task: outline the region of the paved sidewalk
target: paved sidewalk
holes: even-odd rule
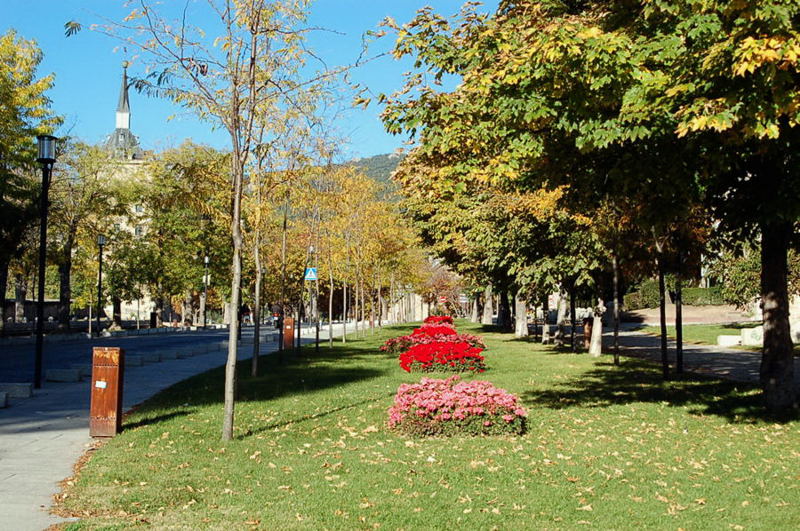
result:
[[[683,344],[685,370],[737,381],[758,383],[761,354],[757,352],[707,345]],[[633,331],[620,331],[620,351],[622,355],[639,357],[661,362],[660,337]],[[670,340],[668,344],[668,354],[671,371],[675,370],[675,342]],[[604,331],[604,352],[610,353],[613,340],[612,332]],[[795,385],[800,389],[800,360],[795,357]]]
[[[49,514],[53,496],[59,491],[58,482],[72,475],[74,464],[93,442],[88,433],[89,420],[90,384],[88,380],[78,383],[47,383],[29,399],[13,399],[10,408],[0,410],[0,530],[37,531],[68,520]],[[124,410],[126,411],[160,391],[196,374],[224,365],[227,355],[227,346],[222,349],[184,359],[169,360],[126,369],[124,385]],[[250,359],[252,352],[252,330],[244,328],[243,341],[239,345],[238,356],[239,360]],[[274,352],[277,346],[276,342],[262,342],[261,349],[262,355]],[[314,328],[303,328],[303,342],[313,342]],[[320,334],[321,347],[328,336],[326,327],[322,327]],[[341,324],[334,323],[334,336],[341,335]],[[348,334],[352,329],[352,323],[348,323]],[[267,335],[275,332],[268,328]]]

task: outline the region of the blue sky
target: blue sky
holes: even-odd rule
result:
[[[91,143],[101,142],[114,128],[115,112],[121,81],[121,64],[127,57],[115,41],[101,34],[85,30],[75,37],[65,38],[63,26],[67,20],[78,20],[86,26],[101,21],[99,16],[119,20],[129,12],[123,0],[0,0],[0,33],[12,27],[23,37],[36,40],[44,55],[39,74],[56,73],[56,85],[50,94],[54,110],[67,118],[63,131]],[[318,34],[313,38],[312,47],[331,65],[352,63],[359,54],[362,33],[375,27],[387,15],[402,23],[410,20],[417,9],[429,4],[439,13],[449,15],[457,12],[463,2],[458,0],[317,0],[312,9],[310,24],[335,30]],[[228,147],[227,135],[198,120],[170,102],[147,97],[131,91],[131,129],[145,149],[159,150],[178,145],[187,138],[223,149]],[[344,159],[390,152],[401,146],[405,139],[386,134],[377,118],[381,108],[373,104],[366,110],[352,109],[336,123],[338,131],[351,140],[343,150]],[[385,57],[369,63],[353,73],[353,79],[369,87],[372,92],[390,92],[401,85],[403,72],[410,69],[410,63]],[[385,38],[374,50],[387,49],[392,42]],[[487,0],[485,9],[496,8],[497,0]],[[167,4],[184,4],[177,0],[162,0]],[[133,67],[130,74],[142,73]]]

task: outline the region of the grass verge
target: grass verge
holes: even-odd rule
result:
[[[401,528],[405,529],[574,528],[792,528],[800,518],[800,421],[763,419],[755,390],[747,385],[695,377],[663,382],[657,367],[632,358],[615,367],[607,359],[564,353],[461,322],[458,330],[483,335],[487,342],[486,361],[490,369],[479,377],[519,395],[529,412],[528,433],[518,437],[412,439],[386,429],[386,411],[399,384],[420,379],[399,369],[396,358],[376,351],[383,340],[409,331],[412,327],[390,327],[372,337],[301,356],[281,366],[272,356],[266,359],[258,379],[245,376],[250,367],[242,367],[235,441],[221,442],[222,369],[180,383],[148,401],[126,419],[124,432],[96,450],[66,491],[61,510],[84,518],[67,529],[120,528],[150,525],[156,528],[303,529]]]
[[[717,336],[722,335],[740,335],[742,329],[747,328],[753,328],[761,323],[742,323],[740,324],[690,324],[682,326],[683,340],[689,343],[717,345]],[[647,326],[640,329],[643,332],[655,335],[660,335],[660,326]],[[667,326],[667,333],[671,340],[675,338],[676,331],[674,326]]]
[[[762,323],[756,322],[751,323],[717,324],[700,324],[684,325],[682,328],[683,338],[686,343],[691,343],[705,345],[717,345],[717,336],[722,335],[740,335],[742,329],[747,328],[752,328],[760,325]],[[729,348],[751,352],[761,352],[762,348],[758,346],[734,346]],[[653,335],[660,335],[660,327],[656,326],[647,326],[640,329],[640,331]],[[669,338],[675,340],[675,326],[667,326],[667,334]],[[800,345],[795,345],[794,350],[794,356],[800,356]]]

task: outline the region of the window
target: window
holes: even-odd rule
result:
[[[144,232],[144,230],[143,226],[139,225],[137,225],[134,230],[135,237],[136,236],[142,236]]]
[[[142,213],[144,210],[142,205],[138,204],[134,206],[134,211],[137,213]]]

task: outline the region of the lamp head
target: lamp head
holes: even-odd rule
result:
[[[56,161],[55,148],[57,138],[51,135],[37,135],[38,152],[37,161],[42,164],[53,163]]]

